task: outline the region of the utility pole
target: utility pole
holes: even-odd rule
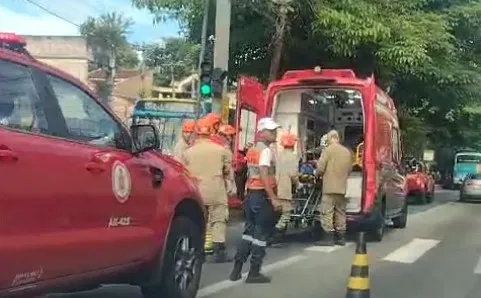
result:
[[[106,84],[102,93],[103,93],[101,97],[104,102],[110,106],[113,91],[115,83],[116,71],[116,57],[116,50],[114,46],[112,45],[108,51],[108,66],[106,70],[106,75],[105,84]]]
[[[198,69],[200,73],[200,68],[202,63],[205,56],[207,41],[207,31],[209,15],[210,1],[211,0],[204,0],[204,10],[201,37],[201,47],[199,57]]]
[[[202,99],[202,94],[196,89],[200,88],[201,84],[200,80],[202,63],[205,62],[207,42],[207,33],[209,16],[210,2],[212,0],[204,0],[204,7],[202,27],[201,36],[201,47],[199,55],[199,61],[197,70],[199,75],[197,87],[195,89],[197,90],[196,95],[197,93],[197,107],[196,112],[198,118],[201,114],[202,108],[201,109]],[[194,84],[191,86],[194,87]]]
[[[229,54],[230,30],[231,18],[231,0],[216,0],[215,34],[214,55],[214,68],[219,68],[228,72]],[[212,111],[216,113],[222,113],[222,99],[214,98],[212,105]],[[223,90],[226,90],[227,80],[225,80]]]
[[[176,98],[175,85],[175,81],[174,68],[174,64],[171,64],[170,67],[171,83],[172,93],[171,95],[174,100]]]

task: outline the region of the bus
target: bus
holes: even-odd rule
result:
[[[455,156],[454,160],[453,175],[452,174],[454,186],[457,188],[461,185],[468,174],[475,174],[481,172],[481,152],[458,152]]]
[[[136,125],[141,124],[150,124],[155,126],[159,130],[160,144],[160,148],[163,153],[169,155],[173,155],[175,147],[182,133],[182,126],[185,121],[189,119],[197,119],[197,100],[193,99],[187,99],[165,98],[160,99],[156,98],[148,98],[138,100],[135,105],[132,117],[132,124]]]

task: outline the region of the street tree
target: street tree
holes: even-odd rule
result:
[[[315,66],[353,68],[362,77],[374,73],[378,84],[394,98],[400,111],[406,145],[430,142],[431,147],[446,144],[463,146],[467,143],[478,143],[481,138],[474,123],[481,121],[479,114],[467,113],[465,106],[480,107],[481,83],[481,0],[415,0],[397,1],[375,0],[310,0],[293,2],[294,11],[288,14],[283,33],[281,57],[279,63],[280,70],[303,68]],[[278,15],[267,8],[272,1],[256,0],[250,1],[232,0],[232,16],[229,72],[233,75],[240,73],[254,75],[266,81],[276,59],[271,46],[279,26]],[[157,16],[169,13],[182,22],[186,37],[197,42],[200,37],[203,0],[132,0],[137,6],[147,8]],[[213,18],[209,22],[209,31],[213,31]]]
[[[173,83],[171,82],[180,80],[194,73],[196,73],[197,69],[200,47],[200,45],[188,40],[185,38],[166,38],[162,44],[154,44],[145,46],[144,57],[144,62],[147,67],[157,70],[154,74],[155,84],[162,86],[169,86]]]
[[[93,53],[95,62],[105,70],[106,74],[105,84],[100,87],[99,94],[104,101],[108,103],[113,88],[115,76],[115,70],[119,67],[119,63],[130,66],[135,66],[138,62],[134,56],[135,53],[128,43],[127,38],[129,30],[133,23],[130,19],[123,16],[124,15],[113,12],[102,15],[98,18],[90,17],[81,25],[80,30],[81,34],[86,38],[89,47]]]

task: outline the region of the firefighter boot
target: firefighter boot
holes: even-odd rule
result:
[[[208,255],[213,253],[213,247],[212,238],[212,234],[208,232],[207,232],[205,236],[204,251],[205,254]]]
[[[225,263],[229,262],[228,258],[227,257],[227,252],[224,243],[213,243],[213,249],[212,262],[215,263]]]
[[[255,284],[261,284],[270,283],[271,279],[261,273],[260,272],[261,266],[259,265],[255,265],[251,264],[250,270],[247,277],[245,281],[246,283]]]
[[[241,279],[242,277],[242,271],[243,263],[238,261],[235,261],[233,269],[229,277],[230,280],[232,281],[236,281]]]
[[[345,246],[346,244],[345,232],[336,232],[336,235],[335,244],[341,246]]]
[[[325,234],[324,232],[323,238],[322,240],[317,242],[316,244],[319,246],[333,246],[335,245],[334,240],[334,233],[332,232],[326,232]]]

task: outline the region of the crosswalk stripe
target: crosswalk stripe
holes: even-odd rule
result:
[[[245,279],[248,273],[243,273],[241,280],[237,281],[224,280],[214,284],[209,285],[203,288],[198,291],[197,298],[201,298],[209,296],[243,283],[244,281],[242,279]],[[306,260],[308,257],[300,255],[296,255],[288,258],[268,265],[264,267],[262,271],[266,273],[288,267],[300,261]]]
[[[400,263],[411,264],[415,262],[427,252],[434,247],[440,243],[440,240],[415,238],[407,244],[403,246],[392,252],[383,258],[384,261],[396,262]]]
[[[305,248],[305,251],[314,252],[330,253],[337,250],[347,247],[349,247],[353,245],[353,243],[348,243],[344,246],[312,246]]]

